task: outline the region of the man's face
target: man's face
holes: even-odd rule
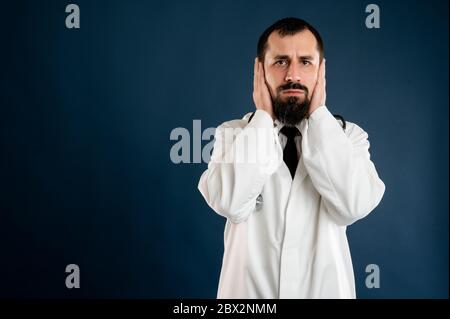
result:
[[[317,42],[313,34],[308,30],[304,30],[293,35],[281,37],[276,30],[268,37],[268,47],[266,51],[264,62],[264,67],[266,80],[274,105],[274,112],[281,121],[289,125],[296,125],[305,117],[308,111],[310,101],[317,79],[320,62],[320,55],[317,46]]]

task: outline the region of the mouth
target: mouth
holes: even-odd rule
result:
[[[302,90],[294,89],[290,89],[288,90],[284,90],[283,89],[282,94],[291,95],[297,95],[304,94],[304,91]]]

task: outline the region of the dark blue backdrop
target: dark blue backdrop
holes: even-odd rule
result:
[[[269,24],[285,16],[300,16],[315,25],[324,38],[327,62],[327,105],[331,110],[360,125],[369,133],[372,158],[387,188],[382,202],[372,215],[348,228],[355,271],[358,296],[362,298],[448,297],[448,1],[373,1],[381,8],[381,29],[367,29],[365,8],[369,1],[169,1],[153,3],[149,1],[97,1],[75,0],[81,11],[81,30],[70,30],[65,27],[67,1],[11,1],[1,7],[1,46],[0,267],[0,297],[87,297],[116,298],[215,297],[223,250],[223,219],[209,209],[197,189],[197,182],[207,163],[175,164],[170,160],[170,132],[177,127],[185,127],[192,133],[193,119],[201,119],[203,128],[213,127],[253,110],[252,93],[253,62],[257,38]],[[69,290],[65,287],[65,265],[77,263],[81,270],[81,288]],[[365,286],[365,266],[372,263],[379,265],[381,272],[381,288],[369,290]]]

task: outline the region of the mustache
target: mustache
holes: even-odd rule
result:
[[[308,94],[308,88],[305,86],[299,83],[293,82],[289,82],[291,83],[288,83],[279,87],[278,88],[278,92],[280,92],[286,90],[290,90],[294,89],[297,90],[301,90],[305,91],[306,94]]]

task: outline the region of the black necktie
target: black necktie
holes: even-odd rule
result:
[[[290,171],[292,178],[294,178],[295,173],[298,163],[297,150],[294,138],[301,133],[299,131],[296,127],[283,126],[280,132],[287,137],[287,141],[283,153],[283,159]]]

